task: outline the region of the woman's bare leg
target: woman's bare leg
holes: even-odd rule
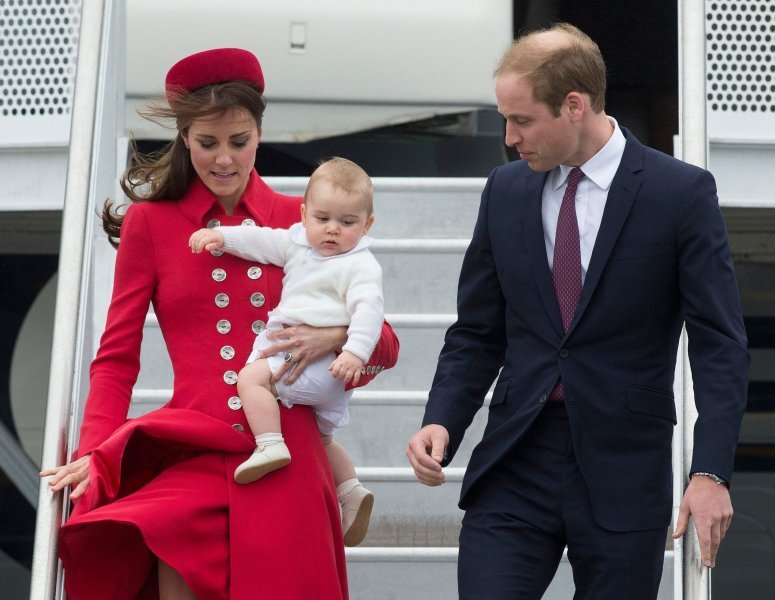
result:
[[[158,561],[158,570],[159,590],[160,600],[197,600],[195,596],[180,574],[169,565],[160,559]]]

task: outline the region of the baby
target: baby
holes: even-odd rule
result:
[[[247,484],[288,464],[292,458],[282,436],[278,400],[288,407],[298,404],[312,405],[332,469],[342,512],[345,546],[358,545],[366,535],[374,499],[373,494],[359,483],[351,459],[345,449],[333,440],[333,430],[349,421],[348,403],[352,393],[344,385],[358,382],[364,362],[368,360],[380,336],[384,317],[380,266],[368,249],[373,240],[366,235],[374,221],[372,183],[364,170],[348,159],[334,158],[321,164],[311,175],[301,208],[301,222],[286,230],[261,227],[219,227],[199,230],[190,237],[189,244],[193,252],[219,249],[246,259],[285,267],[281,301],[270,313],[266,329],[256,339],[252,354],[238,376],[237,388],[247,420],[258,445],[253,454],[235,470],[234,477],[238,483]],[[301,323],[317,327],[348,326],[347,341],[339,355],[332,354],[308,365],[290,387],[282,381],[272,384],[272,375],[286,362],[296,363],[289,353],[259,359],[260,352],[269,346],[266,333]]]

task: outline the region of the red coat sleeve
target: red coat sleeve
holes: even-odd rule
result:
[[[91,452],[127,420],[132,391],[140,369],[140,350],[146,313],[156,285],[156,272],[153,245],[142,205],[131,205],[122,224],[120,242],[116,260],[113,293],[107,317],[106,328],[101,338],[99,350],[90,368],[90,389],[85,408],[77,455],[82,456]]]
[[[361,378],[356,386],[347,385],[345,389],[353,389],[353,387],[361,387],[367,384],[372,380],[383,370],[392,368],[396,364],[399,350],[399,341],[392,327],[385,321],[383,324],[381,336],[367,363],[363,367]]]

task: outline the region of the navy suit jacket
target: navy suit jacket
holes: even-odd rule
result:
[[[626,142],[623,158],[612,182],[575,317],[564,333],[546,254],[541,215],[542,193],[547,173],[533,172],[523,160],[497,167],[487,180],[473,237],[463,262],[458,291],[458,318],[446,335],[422,424],[442,424],[451,434],[445,465],[451,460],[491,384],[497,375],[484,436],[473,452],[462,486],[461,509],[482,476],[500,462],[529,428],[561,375],[577,462],[589,487],[594,517],[600,526],[617,532],[665,527],[670,523],[672,502],[671,446],[676,414],[672,389],[681,327],[686,324],[698,419],[695,429],[692,471],[712,472],[730,481],[740,425],[746,402],[748,355],[735,274],[713,177],[707,172],[644,146],[625,130]]]

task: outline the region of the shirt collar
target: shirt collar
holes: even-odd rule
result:
[[[258,225],[265,226],[269,223],[274,205],[274,193],[254,169],[250,174],[247,187],[235,209],[235,214],[246,214],[251,216]],[[215,196],[197,175],[192,183],[184,197],[178,201],[181,210],[197,227],[205,226],[207,218],[225,214]]]
[[[608,190],[611,184],[623,156],[626,140],[616,120],[609,116],[608,118],[614,128],[613,132],[609,140],[597,153],[581,166],[585,176],[599,188],[604,191]],[[555,191],[566,182],[569,174],[573,167],[566,165],[560,165],[552,172],[552,187]]]
[[[366,235],[362,236],[356,246],[347,252],[341,254],[330,256],[322,256],[313,248],[308,240],[305,227],[300,223],[296,223],[289,228],[291,241],[296,244],[307,247],[309,255],[313,258],[321,260],[325,260],[349,255],[371,246],[375,239]]]

